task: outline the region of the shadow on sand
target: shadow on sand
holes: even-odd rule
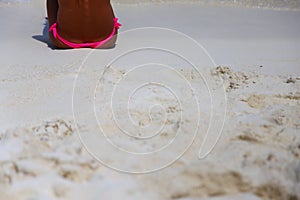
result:
[[[43,43],[47,44],[49,48],[54,49],[54,46],[51,44],[48,32],[49,26],[48,20],[49,19],[45,18],[45,23],[43,24],[44,26],[43,30],[42,35],[33,35],[32,38]]]

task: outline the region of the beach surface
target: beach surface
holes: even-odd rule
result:
[[[0,73],[0,199],[130,199],[227,200],[241,199],[252,200],[300,200],[300,112],[300,12],[292,5],[298,5],[297,1],[287,6],[257,8],[248,6],[196,3],[138,3],[115,1],[113,5],[116,14],[123,25],[115,49],[93,51],[89,49],[65,50],[54,50],[49,43],[45,6],[45,2],[34,0],[30,1],[0,1],[1,46]]]

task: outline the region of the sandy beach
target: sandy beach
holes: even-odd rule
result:
[[[27,199],[41,200],[60,199],[88,199],[227,200],[243,199],[248,200],[300,200],[300,24],[299,1],[293,1],[283,4],[278,1],[268,1],[257,8],[256,0],[249,3],[217,2],[160,2],[112,1],[115,12],[122,25],[116,48],[107,50],[78,49],[74,50],[53,50],[49,42],[44,1],[33,0],[29,1],[0,1],[1,50],[0,69],[0,199],[22,200]]]

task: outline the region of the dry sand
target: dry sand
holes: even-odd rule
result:
[[[116,11],[124,24],[123,31],[144,25],[172,28],[190,35],[206,47],[218,65],[201,71],[202,75],[217,82],[223,79],[227,101],[227,112],[225,124],[219,142],[206,158],[200,160],[197,156],[203,135],[199,134],[191,147],[179,160],[169,167],[154,173],[139,175],[124,174],[110,169],[96,161],[85,149],[78,138],[76,127],[83,135],[99,131],[96,124],[92,127],[87,125],[94,116],[84,110],[86,105],[76,109],[82,115],[81,121],[74,121],[72,113],[72,99],[73,83],[79,68],[89,49],[60,51],[49,49],[46,44],[39,41],[46,39],[41,33],[45,15],[44,2],[34,1],[30,3],[0,6],[1,26],[0,99],[0,199],[129,199],[232,200],[236,199],[257,200],[295,200],[300,198],[300,63],[299,59],[300,45],[300,28],[297,23],[300,16],[299,11],[280,11],[239,8],[208,7],[185,5],[148,5],[138,6],[122,5],[116,6]],[[160,142],[170,140],[179,127],[183,127],[182,141],[178,142],[178,149],[191,139],[195,117],[193,109],[185,111],[191,116],[185,118],[183,123],[177,123],[180,109],[163,91],[156,91],[154,98],[167,106],[167,112],[171,117],[167,122],[163,134],[158,136]],[[109,123],[110,116],[102,113],[107,121],[103,126],[111,139],[133,150],[138,149],[148,151],[160,144],[155,142],[152,146],[146,142],[136,146],[116,135],[118,129],[115,124]],[[146,96],[153,88],[149,87],[147,91],[138,95],[144,97],[140,103],[136,97],[137,106],[132,107],[133,118],[139,121],[139,126],[144,128],[149,122],[143,111],[143,106],[149,101]],[[187,66],[174,63],[185,79],[202,89],[202,77]],[[126,74],[126,67],[117,70],[109,71],[105,80],[106,86],[113,85],[114,81]],[[201,130],[207,126],[210,115],[205,101],[199,101],[201,109]],[[124,168],[131,167],[138,169],[146,163],[135,163],[134,167],[128,158],[112,155]],[[88,82],[98,78],[97,74],[104,71],[104,66],[96,66],[87,72]],[[128,79],[124,86],[124,90],[137,83],[145,77]],[[82,82],[80,105],[84,100],[89,83]],[[186,18],[176,18],[177,12],[181,9],[188,13]],[[153,116],[153,120],[162,116],[159,109]],[[153,20],[153,13],[163,18],[166,20]],[[173,154],[164,154],[160,159],[168,159]],[[100,106],[108,99],[100,99],[96,104]],[[133,45],[138,44],[138,40],[129,42]],[[175,41],[181,43],[170,37],[170,44]],[[101,89],[97,94],[105,96]],[[192,23],[187,23],[186,19],[192,19]],[[123,49],[121,37],[119,47]],[[169,8],[169,15],[163,14]],[[142,59],[137,57],[134,63]],[[224,108],[223,104],[216,109]],[[112,152],[108,148],[106,154]],[[183,89],[177,89],[185,94]]]

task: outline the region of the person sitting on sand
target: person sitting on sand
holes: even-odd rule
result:
[[[114,47],[117,37],[118,30],[121,25],[115,17],[110,1],[111,0],[47,0],[47,11],[49,26],[49,36],[52,44],[57,48],[110,48]]]

